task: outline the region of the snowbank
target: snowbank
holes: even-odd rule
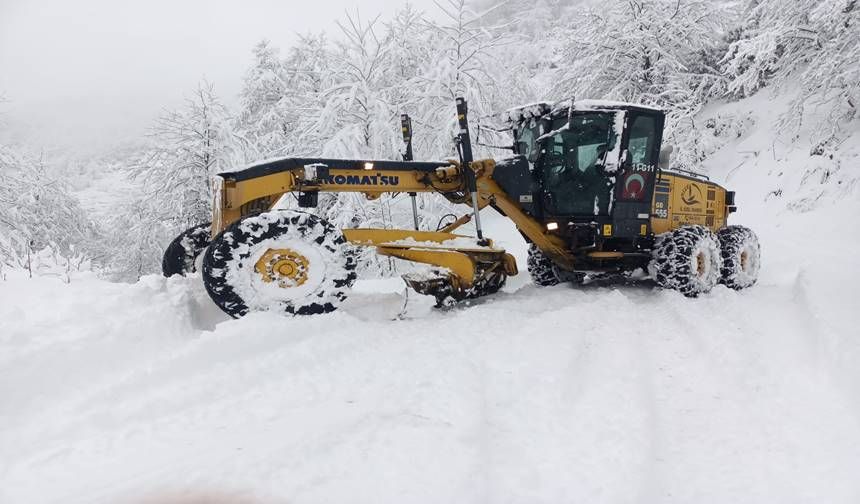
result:
[[[738,193],[740,212],[731,218],[758,231],[763,249],[763,274],[756,288],[738,293],[721,287],[696,300],[642,286],[537,289],[518,276],[498,295],[466,307],[436,312],[430,299],[410,295],[404,320],[396,319],[404,304],[400,280],[359,281],[347,305],[333,314],[300,319],[261,314],[229,321],[209,303],[198,279],[146,278],[132,286],[81,277],[67,284],[51,279],[9,278],[0,289],[0,502],[160,502],[206,496],[262,502],[854,502],[860,497],[855,468],[860,465],[860,318],[854,291],[860,276],[850,256],[860,241],[853,218],[860,210],[856,197],[825,196],[805,213],[784,201],[814,187],[783,185],[783,199],[766,196],[780,177],[764,148],[766,121],[761,119],[714,155],[710,173]],[[525,263],[523,243],[506,221],[487,217],[487,234]],[[805,171],[809,153],[797,148],[784,162]],[[748,164],[737,170],[738,158],[747,147],[761,152]]]
[[[264,502],[462,502],[659,501],[698,502],[853,501],[860,493],[853,470],[860,462],[860,438],[856,328],[860,318],[847,290],[860,274],[840,267],[836,251],[857,243],[843,233],[820,260],[808,252],[815,246],[798,235],[814,214],[770,226],[743,212],[740,219],[760,229],[766,258],[761,285],[740,294],[721,287],[696,301],[646,286],[540,289],[522,284],[477,305],[441,312],[431,310],[432,301],[410,296],[406,320],[393,320],[402,306],[399,280],[360,282],[350,305],[332,315],[289,319],[265,313],[230,322],[211,309],[197,280],[148,277],[133,287],[85,278],[71,281],[12,279],[1,285],[0,408],[0,502],[136,502],[152,496],[243,495]]]

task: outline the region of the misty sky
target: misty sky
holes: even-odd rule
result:
[[[298,33],[323,30],[335,32],[335,20],[343,17],[346,9],[359,8],[364,19],[380,14],[384,17],[403,5],[406,0],[246,0],[241,2],[218,0],[150,0],[134,2],[115,0],[0,0],[0,90],[10,102],[2,106],[7,125],[25,132],[30,141],[59,146],[78,146],[88,149],[108,147],[125,138],[141,134],[163,107],[175,106],[204,76],[227,102],[235,104],[243,73],[252,61],[250,49],[261,39],[268,38],[278,47],[287,47]],[[410,0],[413,5],[426,10],[433,8],[432,0]]]

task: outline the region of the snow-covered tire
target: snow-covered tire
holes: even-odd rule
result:
[[[232,224],[213,240],[203,259],[203,279],[209,295],[222,310],[234,317],[240,317],[251,311],[274,311],[300,315],[319,314],[333,311],[346,299],[348,290],[356,279],[355,250],[346,240],[340,230],[316,215],[294,210],[277,210],[246,217]]]
[[[691,225],[678,228],[669,232],[658,235],[648,268],[651,276],[661,288],[677,290],[688,297],[694,297],[710,291],[719,282],[721,262],[719,241],[712,231],[705,227],[697,225]]]
[[[730,226],[720,230],[717,235],[720,243],[722,262],[720,281],[728,287],[738,290],[753,286],[757,282],[760,266],[760,245],[757,237],[751,229],[741,226]]]
[[[528,249],[527,268],[529,274],[533,282],[540,287],[553,286],[559,284],[561,280],[558,275],[554,264],[536,245],[530,244]]]
[[[197,259],[210,243],[210,237],[211,223],[204,223],[185,230],[170,243],[163,254],[162,271],[164,276],[183,275],[196,272],[196,263]]]

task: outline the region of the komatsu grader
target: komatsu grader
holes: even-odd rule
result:
[[[547,286],[565,282],[581,283],[606,276],[650,276],[657,285],[694,298],[721,283],[736,290],[754,285],[759,270],[760,248],[754,232],[742,226],[727,226],[727,217],[736,209],[733,193],[701,176],[668,168],[669,149],[661,149],[665,114],[661,110],[628,103],[589,101],[529,105],[508,111],[504,117],[513,136],[513,157],[473,160],[466,101],[457,98],[459,160],[420,162],[411,160],[411,120],[401,117],[406,153],[403,160],[363,160],[287,158],[268,161],[217,176],[212,222],[188,230],[175,239],[165,251],[162,269],[167,276],[194,271],[202,253],[202,281],[215,304],[235,318],[256,310],[275,310],[293,314],[313,314],[333,311],[346,297],[356,278],[356,247],[375,247],[378,254],[429,265],[421,272],[404,275],[405,282],[417,292],[435,296],[438,306],[494,293],[518,270],[515,258],[483,235],[480,210],[489,206],[512,221],[529,245],[528,271],[536,285]],[[339,229],[309,210],[279,209],[277,203],[286,194],[296,194],[300,208],[316,208],[320,192],[358,192],[373,200],[385,193],[405,193],[411,197],[416,229]],[[470,206],[469,213],[437,231],[418,229],[416,193],[435,192],[452,202]],[[476,236],[465,236],[454,231],[473,220]]]

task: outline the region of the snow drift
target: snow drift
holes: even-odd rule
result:
[[[755,124],[717,148],[709,169],[714,179],[737,191],[741,211],[731,219],[757,230],[764,254],[759,285],[738,293],[722,286],[696,300],[642,285],[538,288],[517,276],[496,296],[447,311],[432,310],[432,300],[410,295],[404,319],[396,319],[404,304],[400,280],[359,281],[347,304],[334,314],[293,318],[261,313],[230,321],[209,301],[199,279],[147,277],[135,285],[115,284],[84,276],[64,281],[10,275],[0,288],[0,502],[159,502],[216,496],[226,501],[277,502],[856,502],[860,497],[855,468],[860,464],[860,323],[855,292],[860,273],[850,256],[858,246],[858,199],[836,185],[806,185],[800,179],[809,166],[809,150],[798,144],[776,161],[768,154],[767,118],[757,117]],[[488,234],[525,264],[525,245],[506,221],[487,218]],[[830,191],[800,212],[791,202],[806,198],[814,188]],[[844,150],[840,174],[847,181],[858,173]],[[736,116],[743,103],[715,111]]]

